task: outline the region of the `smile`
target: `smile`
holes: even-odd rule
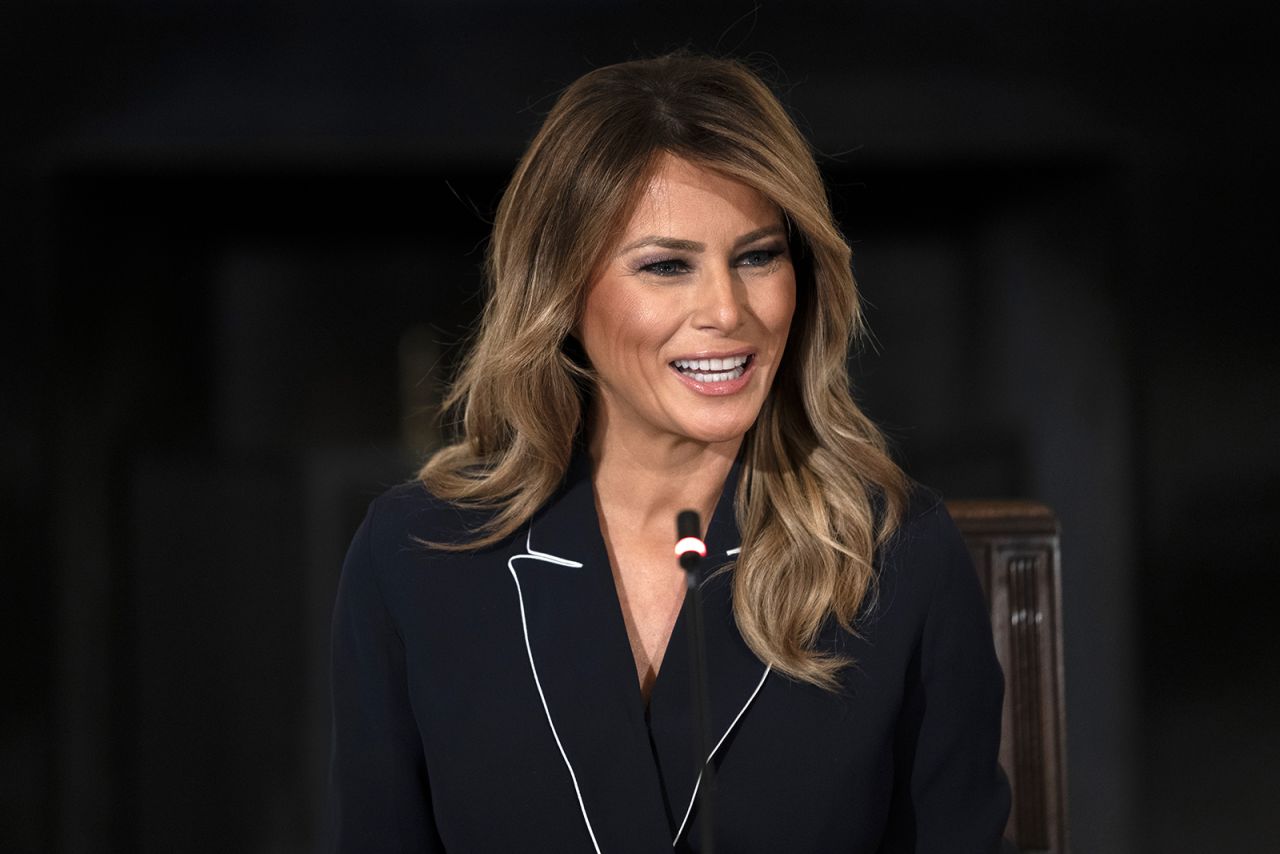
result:
[[[698,359],[687,360],[679,358],[671,363],[678,371],[700,383],[717,383],[730,381],[739,378],[745,373],[748,363],[752,358],[749,354],[724,358]]]

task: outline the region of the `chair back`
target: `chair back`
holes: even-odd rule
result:
[[[1050,508],[1032,501],[977,501],[951,501],[946,504],[970,550],[988,600],[997,654],[1006,678],[1000,759],[1012,785],[1012,808],[1005,835],[1025,854],[1037,852],[1067,853],[1067,809],[1059,526]]]

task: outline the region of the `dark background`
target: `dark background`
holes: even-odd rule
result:
[[[878,343],[853,363],[859,399],[890,432],[909,471],[951,497],[1030,496],[1049,502],[1062,518],[1071,825],[1075,852],[1275,851],[1280,843],[1277,604],[1280,496],[1280,336],[1270,309],[1276,284],[1275,12],[1265,3],[886,1],[854,3],[476,2],[309,3],[7,0],[0,11],[0,184],[3,384],[0,388],[0,529],[4,559],[0,849],[9,852],[311,851],[322,823],[328,722],[325,648],[331,595],[345,545],[370,496],[409,473],[436,439],[432,409],[478,301],[478,270],[489,217],[511,167],[559,88],[591,67],[685,45],[746,57],[765,72],[815,143],[854,254]]]

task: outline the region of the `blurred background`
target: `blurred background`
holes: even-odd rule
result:
[[[1275,9],[1247,2],[876,0],[856,3],[518,0],[282,3],[197,0],[7,0],[0,9],[0,237],[1,253],[0,524],[4,558],[0,850],[7,852],[307,852],[321,838],[328,743],[327,630],[334,587],[345,547],[369,499],[411,472],[438,439],[434,408],[480,302],[478,271],[491,214],[512,166],[560,88],[592,67],[684,46],[746,58],[772,82],[817,147],[867,300],[876,343],[850,363],[859,400],[887,428],[908,471],[953,498],[1027,496],[1048,502],[1062,519],[1071,832],[1075,852],[1280,851],[1280,640],[1271,629],[1280,588],[1280,336],[1267,306],[1276,287]]]

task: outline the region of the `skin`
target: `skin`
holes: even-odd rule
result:
[[[697,509],[706,525],[746,432],[755,423],[782,358],[795,306],[795,278],[781,211],[757,190],[669,154],[660,161],[616,245],[607,252],[590,281],[577,334],[600,380],[589,414],[589,442],[597,509],[635,659],[642,697],[647,702],[684,596],[684,579],[672,556],[674,516],[683,508]],[[673,359],[745,352],[753,354],[746,384],[726,395],[692,389],[671,367]]]

